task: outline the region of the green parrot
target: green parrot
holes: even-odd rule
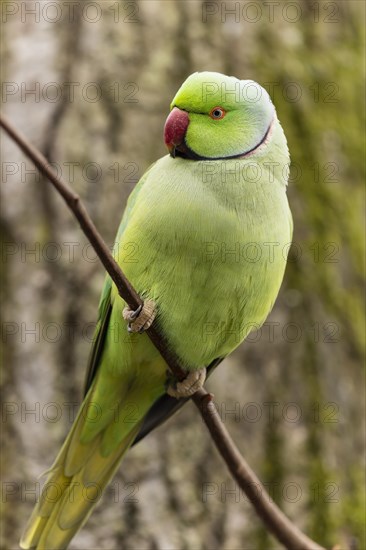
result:
[[[47,476],[45,487],[27,525],[20,544],[23,549],[64,549],[85,522],[128,449],[182,406],[220,362],[238,346],[253,329],[260,327],[271,310],[283,279],[292,231],[292,219],[286,195],[289,155],[285,136],[268,93],[257,83],[212,72],[201,72],[190,75],[175,95],[165,124],[164,137],[169,153],[153,164],[142,177],[130,196],[117,234],[114,256],[129,280],[144,300],[144,307],[132,312],[122,300],[110,278],[106,278],[99,306],[99,319],[89,361],[85,398],[71,430]],[[188,376],[179,384],[167,374],[167,365],[144,332],[154,322],[179,358]]]

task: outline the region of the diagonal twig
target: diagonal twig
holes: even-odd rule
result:
[[[225,427],[212,400],[213,396],[202,387],[191,397],[199,410],[217,448],[233,477],[244,492],[267,528],[286,548],[294,550],[324,550],[324,548],[309,538],[296,527],[270,498],[263,485],[242,456]],[[0,125],[17,144],[27,157],[32,161],[42,174],[48,178],[64,199],[67,205],[71,209],[102,263],[114,282],[122,299],[134,310],[142,304],[142,300],[122,272],[96,228],[78,195],[74,193],[66,183],[52,170],[45,157],[20,134],[5,117],[0,116]],[[185,374],[174,351],[169,348],[163,335],[152,325],[146,332],[175,376],[179,379],[184,378]]]

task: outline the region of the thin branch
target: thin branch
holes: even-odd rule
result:
[[[323,550],[325,549],[313,541],[300,531],[284,514],[270,498],[263,485],[241,455],[239,451],[226,429],[212,401],[213,396],[202,388],[193,395],[192,399],[199,410],[217,448],[233,477],[244,492],[269,530],[286,548],[294,550]],[[0,115],[0,124],[8,134],[19,146],[26,156],[30,158],[42,174],[48,178],[64,199],[67,205],[71,209],[102,263],[116,285],[120,296],[131,308],[135,309],[142,304],[142,300],[129,282],[116,262],[92,221],[78,195],[74,193],[64,181],[53,172],[45,157],[26,140],[4,117]],[[153,325],[146,332],[176,377],[181,380],[185,374],[175,353],[168,346],[166,340]]]
[[[43,155],[27,141],[25,137],[19,134],[6,118],[0,116],[0,124],[13,140],[18,144],[21,149],[33,162],[42,174],[48,178],[58,191],[74,214],[80,225],[83,231],[93,246],[99,258],[116,285],[120,296],[132,309],[136,309],[142,304],[142,300],[124,275],[121,269],[112,256],[107,246],[101,237],[78,195],[59,177],[55,173]],[[171,349],[169,349],[165,340],[158,332],[153,325],[147,332],[150,338],[175,375],[179,378],[184,378],[185,374],[179,365],[179,360]]]

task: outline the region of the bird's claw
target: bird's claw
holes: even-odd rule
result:
[[[127,314],[129,322],[133,322],[140,314],[143,308],[143,305],[141,305],[135,310],[131,310],[127,307],[124,309],[128,310],[128,312]]]
[[[155,306],[155,302],[152,300],[145,300],[143,304],[139,306],[136,310],[133,310],[127,306],[123,310],[123,317],[128,323],[127,331],[131,333],[141,333],[145,331],[150,327],[154,320],[156,315]]]
[[[184,398],[188,398],[192,396],[196,391],[202,387],[205,381],[206,377],[206,368],[202,368],[197,370],[189,371],[185,379],[174,384],[170,383],[167,388],[167,393],[171,396],[177,399]]]

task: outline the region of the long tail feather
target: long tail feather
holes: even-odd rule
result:
[[[120,463],[123,456],[132,443],[141,427],[142,421],[141,416],[127,428],[123,425],[124,436],[108,455],[103,448],[103,432],[97,434],[92,442],[82,443],[80,437],[85,421],[83,410],[90,396],[89,392],[71,430],[52,467],[48,472],[48,476],[40,498],[29,520],[19,545],[24,549],[51,550],[60,550],[66,548],[75,534],[85,522],[100,498],[104,489],[113,476]]]

